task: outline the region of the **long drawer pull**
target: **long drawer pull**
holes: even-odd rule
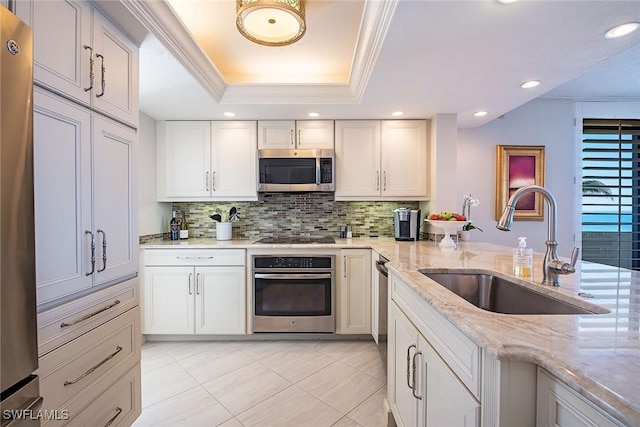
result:
[[[179,259],[183,259],[187,260],[194,259],[212,259],[215,257],[211,256],[199,256],[195,257],[191,256],[178,256],[175,258]]]
[[[414,353],[412,361],[412,374],[413,372],[412,388],[411,386],[413,397],[419,400],[422,400],[422,396],[416,394],[417,386],[417,382],[416,375],[417,365],[416,360],[419,355],[423,355],[421,351],[417,351],[419,352]]]
[[[104,427],[109,427],[123,411],[122,408],[118,407],[116,409],[116,414],[106,423]]]
[[[62,327],[62,328],[72,326],[83,321],[88,319],[109,309],[112,308],[117,305],[120,304],[120,300],[115,299],[113,303],[98,310],[75,320],[70,323],[64,323],[64,322],[59,326]]]
[[[112,302],[114,303],[109,305],[98,310],[81,317],[81,318],[77,319],[70,323],[61,322],[60,326],[61,328],[65,328],[68,326],[72,326],[76,324],[84,321],[88,319],[90,319],[97,314],[99,314],[112,308],[121,303],[118,299]]]
[[[97,369],[116,355],[123,349],[121,346],[117,346],[115,352],[109,355],[103,360],[93,367],[88,370],[79,377],[74,380],[70,381],[66,381],[64,382],[64,386],[71,385],[76,383],[92,373]]]
[[[417,348],[416,344],[413,344],[408,347],[407,352],[406,364],[406,368],[407,386],[411,389],[413,389],[413,385],[411,381],[411,374],[410,369],[411,357],[410,353],[412,348]]]

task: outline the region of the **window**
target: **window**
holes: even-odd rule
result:
[[[582,259],[598,263],[640,270],[640,120],[610,120],[584,119],[583,123],[582,164]]]

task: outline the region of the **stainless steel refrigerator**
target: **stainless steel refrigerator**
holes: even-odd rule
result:
[[[0,426],[40,425],[39,412],[42,402],[39,392],[38,377],[33,373],[38,367],[36,309],[33,168],[33,30],[21,21],[5,7],[0,6],[0,199],[1,203],[0,220],[0,264],[1,268],[0,321],[0,359],[1,407]]]

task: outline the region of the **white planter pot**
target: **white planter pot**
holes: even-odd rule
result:
[[[231,240],[232,238],[232,223],[230,222],[217,222],[216,225],[216,240]]]
[[[460,233],[461,240],[466,241],[470,241],[471,237],[470,230],[461,230]]]

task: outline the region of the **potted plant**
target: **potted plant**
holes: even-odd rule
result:
[[[478,206],[480,201],[476,198],[472,198],[470,193],[463,196],[463,201],[462,212],[466,217],[468,221],[462,228],[460,235],[463,241],[470,241],[470,231],[476,229],[482,232],[484,231],[481,228],[474,226],[470,218],[471,212],[471,206]]]

